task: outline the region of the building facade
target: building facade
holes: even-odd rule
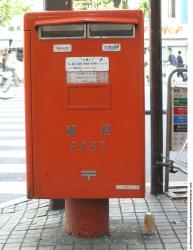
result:
[[[186,65],[187,63],[188,39],[188,0],[163,0],[161,1],[162,7],[161,5],[162,11],[162,50],[163,72],[163,76],[166,76],[167,67],[167,63],[163,63],[168,59],[168,47],[172,48],[173,51],[176,56],[180,50],[185,63]],[[144,31],[145,43],[145,47],[149,47],[149,39],[150,31],[149,18],[145,19]]]

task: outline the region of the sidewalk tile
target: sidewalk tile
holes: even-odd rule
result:
[[[187,250],[187,243],[182,243],[183,248]]]
[[[22,247],[21,250],[37,250],[37,247]]]
[[[54,250],[55,248],[55,246],[48,246],[44,247],[39,247],[38,250]],[[56,249],[57,249],[57,248],[56,247]]]
[[[71,245],[59,245],[54,249],[57,250],[72,250],[73,248],[73,246]],[[47,250],[47,248],[44,249]]]
[[[6,246],[2,249],[5,250],[19,250],[21,244],[13,243],[11,244],[6,244]]]
[[[76,244],[74,249],[77,250],[92,250],[92,244],[88,245]]]
[[[102,250],[100,249],[105,250],[109,250],[109,244],[101,243],[99,244],[94,244],[93,246],[93,250]]]
[[[127,244],[113,244],[113,242],[110,246],[110,249],[113,250],[127,250]]]
[[[15,239],[11,239],[9,238],[6,243],[7,244],[18,243],[22,243],[23,239],[21,238]]]
[[[164,249],[162,245],[160,244],[146,244],[146,248],[148,249],[155,250],[160,249]]]
[[[179,243],[164,243],[165,247],[166,248],[170,249],[174,249],[181,248],[181,244]]]

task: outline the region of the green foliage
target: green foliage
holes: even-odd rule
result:
[[[114,0],[74,0],[73,3],[75,9],[91,9],[96,10],[101,9],[114,9]],[[123,8],[124,9],[128,9],[128,0],[122,0],[122,5],[119,6]]]
[[[111,8],[111,4],[113,2],[110,0],[102,0],[98,1],[99,3],[99,5],[97,5],[101,8],[99,9],[107,9]]]
[[[74,0],[73,3],[74,9],[85,10],[89,9],[92,4],[92,1],[88,0],[90,1],[86,0]]]
[[[139,9],[144,11],[144,16],[146,16],[146,18],[149,14],[150,10],[150,4],[149,0],[141,0],[139,5]]]
[[[26,4],[21,1],[23,0],[0,0],[0,26],[4,26],[5,24],[10,22],[12,19],[13,15],[17,15],[22,14],[27,11],[30,10],[31,6],[30,4]]]
[[[0,26],[3,26],[5,22],[7,22],[11,20],[12,16],[12,10],[10,6],[11,6],[11,0],[1,0],[0,3]]]
[[[20,0],[14,0],[16,1],[12,1],[14,5],[15,11],[14,9],[14,14],[19,14],[17,15],[22,14],[26,12],[29,11],[32,6],[31,4],[26,4],[25,2],[25,4]]]
[[[128,0],[123,0],[122,3],[122,9],[129,9]]]
[[[102,9],[129,9],[129,1],[131,0],[73,0],[74,9],[82,9],[87,10],[91,9],[95,10]],[[140,0],[139,7],[139,9],[143,10],[145,15],[147,16],[149,13],[150,9],[150,5],[149,0]]]

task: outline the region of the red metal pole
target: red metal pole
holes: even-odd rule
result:
[[[109,200],[107,199],[66,199],[65,202],[65,207],[66,221],[65,228],[66,232],[75,236],[87,238],[96,237],[98,237],[109,233]]]

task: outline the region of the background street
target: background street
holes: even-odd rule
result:
[[[16,90],[16,94],[13,99],[5,100],[0,100],[0,202],[2,202],[19,197],[25,195],[25,146],[25,136],[24,113],[24,108],[23,87],[17,87]]]

